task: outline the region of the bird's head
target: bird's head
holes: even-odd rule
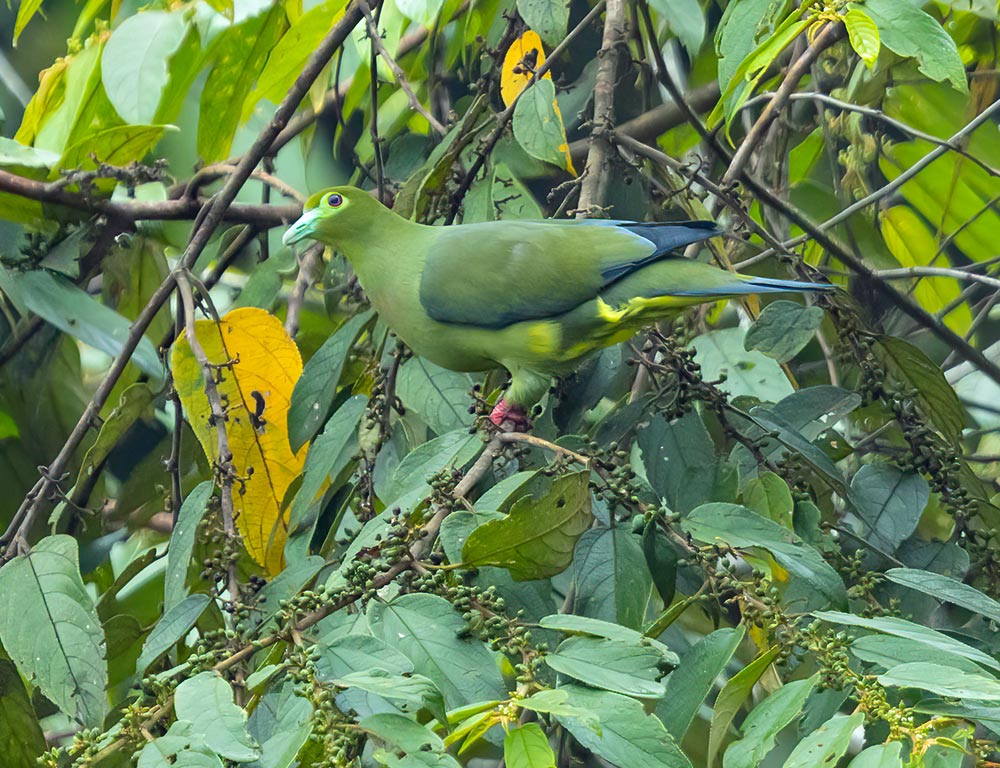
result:
[[[311,238],[334,246],[344,238],[358,234],[370,225],[380,210],[387,211],[384,207],[367,193],[354,187],[340,186],[326,189],[311,196],[305,203],[303,213],[287,230],[281,241],[287,246],[307,238]]]

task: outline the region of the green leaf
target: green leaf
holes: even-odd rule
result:
[[[597,688],[640,698],[661,698],[665,691],[664,685],[656,680],[666,672],[661,653],[653,647],[602,638],[577,636],[563,641],[556,650],[543,656],[546,664],[554,670]]]
[[[792,528],[793,519],[794,501],[787,483],[778,475],[769,471],[760,472],[758,477],[749,479],[743,491],[745,505],[761,516],[774,521],[787,528]]]
[[[207,594],[196,593],[188,596],[179,603],[165,612],[147,637],[137,664],[136,673],[141,676],[145,673],[149,666],[167,652],[191,630],[210,602],[210,598]]]
[[[665,727],[655,715],[647,715],[640,702],[619,694],[573,686],[564,686],[559,689],[569,691],[571,704],[589,711],[600,713],[600,733],[594,731],[588,723],[580,719],[557,714],[556,718],[582,746],[617,766],[641,766],[645,768],[690,768],[691,764]]]
[[[779,732],[797,718],[819,679],[817,674],[810,678],[789,683],[783,686],[754,707],[744,721],[741,730],[743,738],[729,745],[724,754],[723,761],[723,768],[757,768],[774,745]]]
[[[469,536],[462,550],[463,561],[470,566],[492,565],[507,568],[516,580],[545,578],[562,572],[572,562],[574,547],[578,539],[590,526],[592,519],[588,470],[558,477],[545,495],[538,497],[523,497],[515,503],[507,517],[482,524]]]
[[[541,690],[526,698],[517,700],[517,705],[523,709],[543,713],[573,718],[600,734],[600,719],[597,713],[578,706],[570,701],[572,691],[581,690],[575,686],[571,685],[562,688]]]
[[[994,622],[1000,623],[1000,603],[971,586],[948,576],[921,570],[906,568],[892,568],[884,574],[889,580],[906,587],[922,592],[938,599],[976,612]]]
[[[397,394],[406,408],[414,412],[439,435],[461,428],[468,429],[472,423],[472,418],[468,411],[471,401],[469,393],[476,381],[470,374],[454,372],[440,367],[420,357],[414,357],[402,365],[398,373],[396,388]]]
[[[320,680],[329,681],[356,671],[377,668],[401,674],[413,673],[413,664],[403,653],[376,637],[365,634],[348,634],[322,640],[317,645],[319,654],[316,660],[316,670]]]
[[[551,48],[557,46],[566,35],[569,16],[568,4],[563,0],[517,0],[517,10],[527,26],[537,33],[544,43]],[[550,105],[554,97],[554,88],[549,98]],[[545,81],[538,81],[537,85]],[[515,113],[515,127],[517,118]]]
[[[882,44],[902,57],[914,57],[917,61],[919,70],[932,80],[941,81],[947,80],[960,92],[969,92],[963,63],[956,44],[937,20],[913,4],[896,0],[866,0],[863,9],[877,26]]]
[[[267,99],[275,104],[279,104],[304,67],[305,63],[338,18],[342,17],[344,5],[340,0],[326,0],[312,7],[299,17],[278,41],[272,50],[253,90],[243,104],[243,120],[247,119],[254,106],[262,99]]]
[[[655,521],[649,521],[644,527],[642,535],[642,549],[648,570],[661,600],[664,605],[670,605],[675,595],[678,560],[677,551],[664,533],[660,531]]]
[[[478,701],[504,698],[506,689],[495,662],[494,654],[479,640],[462,639],[467,635],[467,624],[446,599],[430,594],[404,594],[386,602],[371,601],[368,610],[368,622],[374,635],[406,655],[413,663],[415,671],[433,680],[441,690],[450,708]]]
[[[933,629],[902,619],[891,617],[868,618],[840,612],[814,611],[813,615],[818,619],[832,623],[859,627],[899,637],[907,638],[921,643],[930,649],[960,656],[996,670],[1000,671],[1000,662],[989,655]]]
[[[698,53],[704,40],[706,19],[697,0],[652,0],[649,5],[660,15],[665,18],[671,31],[682,43],[692,58]]]
[[[312,704],[307,698],[297,695],[295,684],[287,682],[276,690],[270,691],[262,697],[248,719],[247,727],[250,734],[261,745],[261,757],[251,764],[247,768],[289,768],[294,762],[299,750],[306,741],[312,729],[311,717],[313,712]]]
[[[445,712],[443,695],[433,681],[422,675],[409,673],[395,674],[379,668],[373,668],[368,670],[353,672],[337,678],[331,681],[334,685],[345,688],[357,688],[395,702],[401,702],[398,706],[402,711],[415,713],[424,707],[443,725],[447,725],[447,716]]]
[[[786,6],[785,0],[742,0],[728,4],[715,32],[715,47],[719,58],[718,67],[718,77],[720,85],[725,86],[729,84],[740,65],[754,49],[758,40],[765,36],[770,35],[780,14]]]
[[[33,178],[44,178],[48,176],[48,172],[58,163],[60,156],[58,152],[53,152],[37,147],[27,146],[10,138],[0,137],[0,167],[18,175]]]
[[[207,163],[223,160],[229,153],[233,138],[241,120],[243,103],[265,64],[268,54],[286,29],[287,21],[284,7],[280,5],[263,8],[260,13],[224,30],[214,44],[215,58],[200,98],[197,144],[199,155]]]
[[[246,730],[246,712],[233,702],[233,692],[230,684],[215,672],[205,671],[183,681],[175,690],[174,707],[178,721],[187,721],[191,723],[191,733],[201,736],[205,744],[221,757],[238,762],[247,762],[259,758],[261,754],[260,747]]]
[[[46,741],[32,705],[30,697],[14,664],[3,658],[0,662],[0,754],[4,754],[5,768],[37,768],[37,759],[47,748]]]
[[[434,766],[442,768],[460,768],[460,764],[452,756],[445,752],[444,743],[435,733],[411,719],[402,715],[391,713],[377,713],[364,718],[360,723],[361,728],[372,734],[376,739],[393,748],[391,752],[384,750],[376,750],[374,757],[380,764],[396,768],[418,768]],[[394,753],[398,751],[405,753],[405,757],[401,759]]]
[[[840,577],[815,549],[801,541],[793,532],[770,520],[761,517],[747,508],[738,505],[713,503],[701,506],[692,512],[680,525],[697,540],[709,543],[720,541],[736,548],[761,547],[768,550],[779,564],[792,574],[785,596],[786,603],[812,607],[845,604],[846,592]]]
[[[217,754],[206,745],[202,734],[196,730],[194,724],[186,721],[179,720],[171,724],[167,734],[147,743],[139,754],[137,768],[222,768],[222,762]]]
[[[68,715],[89,727],[100,727],[108,708],[104,692],[107,683],[107,669],[104,659],[104,637],[94,604],[81,579],[76,541],[71,536],[55,535],[40,540],[28,554],[16,557],[0,570],[0,643],[25,678],[32,680],[42,693]]]
[[[163,92],[169,80],[168,60],[180,46],[187,32],[187,22],[183,13],[150,10],[126,18],[114,31],[105,46],[101,61],[102,83],[112,105],[125,122],[132,124],[146,124],[155,122]]]
[[[527,723],[511,730],[507,734],[504,741],[504,759],[506,768],[556,768],[555,756],[549,744],[546,734],[537,723]]]
[[[855,512],[864,524],[863,535],[881,550],[888,553],[894,552],[901,542],[913,533],[928,502],[930,491],[928,484],[919,474],[904,471],[887,464],[870,464],[862,467],[853,478],[848,498]]]
[[[290,600],[308,585],[326,564],[325,559],[318,555],[311,555],[290,563],[258,592],[252,602],[249,618],[249,625],[254,628],[268,627],[277,630],[275,614],[279,613],[282,602]]]
[[[620,624],[633,629],[643,629],[646,616],[646,608],[654,588],[648,569],[635,567],[644,558],[639,537],[619,525],[613,528],[600,528],[589,530],[580,537],[574,554],[572,570],[575,587],[573,613]]]
[[[742,625],[735,629],[719,629],[702,638],[682,657],[680,665],[667,677],[666,696],[656,707],[665,727],[676,740],[681,741],[701,706],[713,688],[716,679],[724,670],[744,637],[745,629]]]
[[[414,502],[430,491],[429,480],[437,473],[447,467],[461,468],[480,448],[481,442],[477,435],[470,435],[466,429],[460,429],[445,434],[421,445],[407,455],[396,468],[391,479],[383,490],[384,500],[387,505],[404,506],[403,500]]]
[[[712,381],[725,377],[725,381],[720,387],[732,397],[744,395],[755,397],[763,401],[776,402],[791,394],[793,389],[776,361],[756,351],[747,351],[744,347],[745,332],[739,328],[728,328],[703,334],[694,339],[692,345],[696,351],[695,361],[701,366],[704,379]]]
[[[154,397],[152,390],[145,383],[138,383],[127,387],[122,393],[118,404],[102,423],[97,438],[85,454],[75,485],[80,487],[90,481],[94,474],[100,471],[101,466],[128,430],[145,414]]]
[[[322,432],[310,445],[303,468],[301,484],[290,506],[288,526],[288,537],[285,547],[286,562],[303,559],[308,556],[308,549],[317,520],[310,512],[315,510],[314,501],[323,490],[328,480],[332,483],[358,452],[358,425],[366,409],[367,401],[363,395],[354,395],[343,403],[329,419]]]
[[[24,29],[41,7],[42,0],[21,0],[16,17],[13,39],[13,45],[16,47],[20,36]]]
[[[714,764],[716,756],[738,711],[760,678],[777,657],[780,651],[780,647],[776,646],[767,650],[730,678],[720,692],[713,707],[713,713],[709,736],[708,751],[708,768]]]
[[[837,715],[812,732],[799,742],[785,762],[783,768],[814,768],[819,765],[834,765],[844,754],[850,745],[851,737],[856,730],[863,725],[865,716],[864,712],[857,712],[849,716]]]
[[[886,246],[902,267],[935,266],[938,256],[939,234],[928,227],[914,209],[905,205],[897,205],[880,212],[879,223]],[[944,277],[921,277],[913,281],[913,295],[922,308],[934,315],[942,313],[948,306],[949,310],[942,320],[957,333],[964,335],[968,332],[972,322],[972,315],[967,304],[963,303],[961,297],[963,286],[957,279]],[[957,302],[958,306],[952,309],[951,305]],[[940,165],[934,169],[940,171]]]
[[[951,667],[929,662],[910,662],[893,667],[877,677],[883,686],[921,689],[944,697],[985,701],[1000,701],[1000,681],[983,673],[974,673],[964,672]]]
[[[660,415],[653,416],[646,425],[639,429],[637,439],[647,479],[654,490],[674,512],[687,513],[699,505],[711,501],[735,501],[738,490],[738,476],[734,466],[717,456],[714,444],[697,412],[691,411],[675,421],[669,423]]]
[[[664,663],[675,667],[679,662],[677,655],[672,652],[660,641],[649,638],[642,633],[619,624],[587,617],[570,614],[551,614],[540,619],[539,623],[541,627],[569,634],[604,638],[624,643],[637,644],[657,649]]]
[[[843,18],[852,48],[870,69],[873,69],[881,48],[881,40],[878,27],[869,15],[857,6],[851,6]]]
[[[443,4],[443,0],[396,0],[396,4],[402,14],[411,20],[429,27],[430,25],[434,24]]]
[[[68,146],[58,162],[58,167],[69,169],[92,169],[101,163],[112,165],[124,165],[142,159],[157,143],[166,131],[176,131],[176,127],[159,125],[128,125],[110,127],[103,130],[87,133],[78,141]]]
[[[290,444],[293,452],[298,452],[299,448],[313,438],[325,421],[336,394],[341,373],[348,355],[357,338],[367,327],[374,317],[370,309],[347,320],[317,351],[303,367],[303,371],[293,390],[287,419]]]
[[[776,407],[756,406],[750,409],[750,415],[756,423],[757,428],[775,434],[772,444],[777,443],[804,461],[811,467],[841,496],[846,495],[846,488],[841,474],[831,459],[800,432],[794,428],[793,424],[784,418]],[[783,453],[783,449],[778,449],[777,453]]]
[[[929,652],[927,645],[912,639],[880,634],[872,634],[859,637],[853,640],[850,646],[851,653],[863,661],[881,666],[885,669],[890,669],[901,664],[926,660]],[[967,672],[978,672],[982,669],[975,663],[967,659],[941,649],[935,649],[934,658],[937,663]]]
[[[715,128],[724,116],[727,135],[732,121],[739,110],[747,100],[761,78],[776,59],[813,21],[800,18],[803,9],[798,9],[786,18],[773,34],[763,38],[762,42],[740,63],[724,91],[717,105],[709,116],[706,122],[709,128]]]
[[[869,747],[860,752],[849,764],[848,768],[904,768],[900,755],[902,744],[897,741],[884,744],[880,744]]]
[[[214,488],[213,481],[203,481],[183,500],[176,523],[171,533],[167,554],[167,561],[164,584],[164,612],[168,611],[180,603],[187,594],[186,578],[196,539],[199,525],[205,513]]]
[[[0,271],[0,287],[7,293],[12,293],[29,310],[64,332],[112,356],[117,356],[122,350],[130,332],[130,321],[103,305],[66,279],[45,270],[37,270],[15,274]],[[163,380],[163,369],[160,360],[151,342],[143,336],[131,358],[134,363],[157,380]]]
[[[555,87],[550,79],[540,79],[522,93],[515,106],[513,118],[513,134],[518,143],[528,154],[537,159],[567,170],[567,139],[561,117],[556,110],[555,101]],[[533,2],[537,0],[519,0],[519,5],[523,2]],[[554,1],[561,6],[561,0]]]
[[[824,317],[824,312],[820,307],[803,305],[792,301],[778,300],[768,304],[747,332],[744,341],[745,349],[759,351],[781,363],[791,360],[812,340]]]

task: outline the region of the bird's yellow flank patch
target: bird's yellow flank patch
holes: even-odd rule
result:
[[[546,321],[532,323],[528,329],[528,347],[531,354],[542,356],[552,356],[558,353],[561,342],[561,333],[557,324]]]

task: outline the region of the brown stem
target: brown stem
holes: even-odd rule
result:
[[[0,540],[0,545],[9,545],[0,562],[5,562],[15,555],[9,544],[18,536],[24,538],[48,500],[57,483],[103,407],[156,314],[173,292],[178,274],[191,268],[234,203],[235,197],[254,171],[327,63],[362,17],[360,10],[353,2],[341,18],[316,49],[272,117],[221,189],[202,209],[200,220],[175,268],[154,292],[134,323],[122,349],[61,449],[41,478],[26,496]]]
[[[607,9],[594,91],[594,106],[587,161],[583,171],[584,178],[580,193],[578,218],[584,218],[602,207],[606,197],[605,190],[610,169],[611,146],[608,135],[614,125],[614,93],[619,71],[620,51],[625,39],[624,0],[607,0]]]
[[[210,423],[217,433],[217,463],[215,468],[220,491],[224,532],[230,543],[236,541],[235,512],[233,497],[233,486],[234,470],[226,425],[228,415],[221,398],[216,381],[218,367],[210,362],[196,334],[195,307],[192,289],[186,272],[179,272],[175,277],[184,312],[186,340],[203,373],[205,391],[210,407]],[[229,561],[227,586],[233,606],[239,601],[239,588],[235,561]]]

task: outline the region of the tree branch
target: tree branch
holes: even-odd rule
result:
[[[436,133],[441,137],[447,132],[447,128],[436,119],[418,100],[402,69],[386,48],[366,0],[358,0],[359,6],[366,20],[371,41],[376,51],[393,73],[399,85],[406,95],[411,108],[425,118]]]
[[[614,93],[618,78],[620,50],[625,38],[624,0],[607,0],[607,9],[602,38],[602,46],[598,54],[598,67],[594,89],[594,104],[588,156],[583,172],[583,179],[578,206],[578,218],[584,218],[601,209],[606,198],[606,185],[610,169],[609,165],[611,148],[609,133],[614,128]]]
[[[310,57],[302,71],[269,121],[221,189],[202,209],[203,214],[175,268],[154,292],[134,323],[120,353],[116,358],[66,441],[41,478],[26,496],[0,540],[0,545],[8,545],[0,562],[5,562],[13,557],[13,549],[8,546],[18,537],[25,538],[58,482],[107,400],[156,314],[173,292],[178,274],[191,268],[232,205],[238,193],[269,149],[333,54],[343,43],[362,17],[360,9],[353,2]]]
[[[483,167],[487,158],[503,134],[513,115],[518,100],[540,79],[547,73],[557,58],[569,45],[604,9],[606,0],[599,0],[595,6],[567,35],[532,74],[524,88],[497,118],[497,124],[476,154],[475,159],[452,197],[452,203],[446,221],[447,225],[453,223],[465,196],[479,172]]]

